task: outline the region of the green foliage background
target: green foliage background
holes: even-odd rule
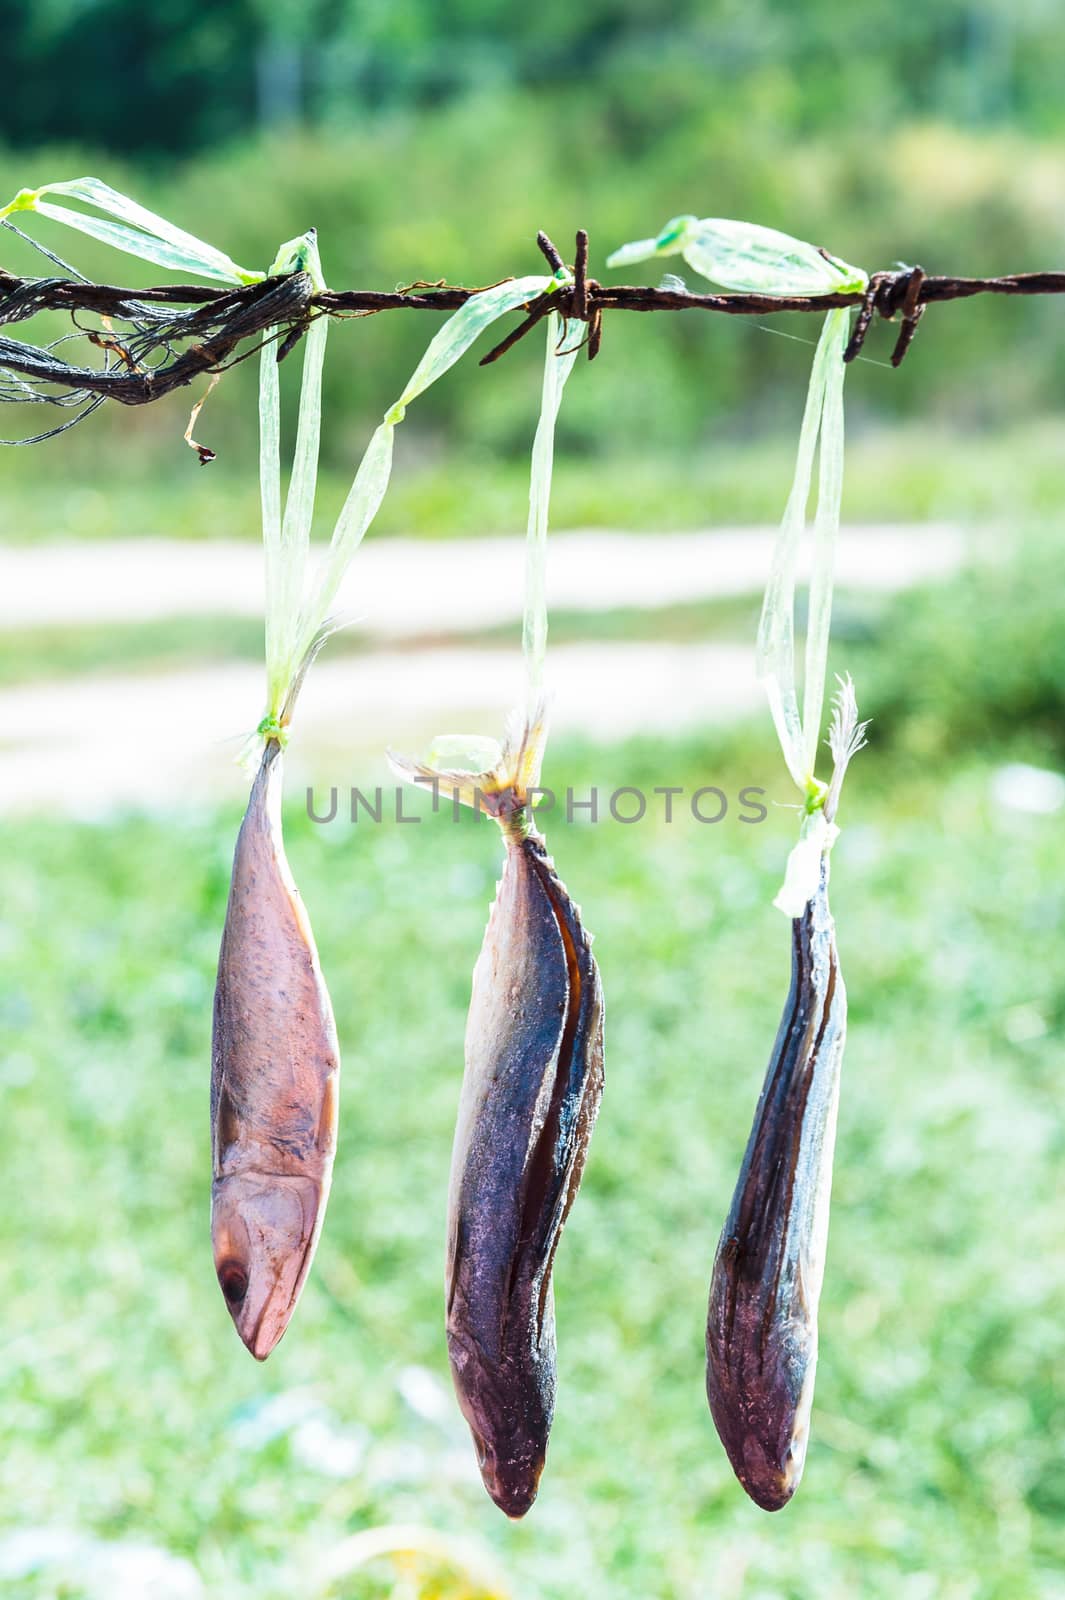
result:
[[[523,16],[497,5],[307,6],[137,7],[123,3],[54,4],[13,7],[5,35],[8,91],[0,131],[0,186],[5,190],[92,169],[250,264],[269,262],[279,241],[316,224],[328,280],[336,286],[394,286],[422,278],[479,283],[539,266],[534,233],[543,226],[568,253],[577,226],[590,229],[594,271],[613,247],[684,211],[749,218],[813,240],[870,270],[917,259],[929,270],[979,274],[1054,266],[1065,247],[1059,152],[1065,25],[1052,9],[937,0],[918,8],[819,5],[537,6]],[[563,412],[559,440],[583,480],[604,480],[592,515],[614,521],[635,499],[666,520],[677,460],[729,458],[748,441],[792,437],[810,352],[745,322],[698,315],[645,317],[612,317],[601,361],[587,370]],[[884,369],[893,331],[881,329],[848,379],[851,439],[890,434],[906,417],[936,437],[922,458],[974,459],[1017,420],[1065,408],[1065,346],[1053,301],[976,301],[933,309],[903,370]],[[423,493],[409,506],[420,526],[476,529],[511,513],[477,485],[525,457],[537,352],[521,348],[495,369],[434,389],[412,415],[399,449]],[[427,341],[429,314],[394,314],[338,327],[327,378],[326,466],[341,477]],[[192,482],[196,463],[180,444],[189,402],[179,394],[162,405],[97,419],[62,445],[63,459],[107,480],[117,497],[114,530],[144,518],[132,497],[136,477]],[[220,459],[210,471],[233,529],[254,529],[237,496],[253,451],[252,373],[233,372],[203,418]],[[145,283],[153,275],[37,219],[31,230],[85,270]],[[48,271],[41,258],[5,237],[4,260],[16,270]],[[811,340],[810,318],[773,319],[775,332]],[[292,93],[269,90],[285,58]],[[895,455],[905,478],[914,441],[902,439]],[[19,459],[9,467],[19,483],[35,466]],[[11,424],[38,427],[42,413],[23,413]],[[456,473],[467,514],[452,507]]]

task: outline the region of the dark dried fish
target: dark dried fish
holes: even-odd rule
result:
[[[796,1489],[804,1466],[817,1355],[817,1311],[824,1270],[840,1070],[846,1030],[846,994],[839,968],[827,890],[827,859],[817,892],[793,924],[791,986],[729,1215],[719,1243],[712,1276],[707,1327],[707,1395],[716,1427],[742,1486],[761,1508],[772,1511],[785,1505]]]
[[[212,1240],[218,1279],[239,1335],[256,1359],[264,1360],[284,1333],[304,1283],[315,1250],[329,1190],[336,1142],[339,1054],[331,1003],[323,981],[311,928],[284,853],[280,809],[282,759],[277,741],[267,743],[238,838],[215,991],[211,1105],[213,1159]]]
[[[852,756],[863,746],[866,724],[859,723],[852,683],[841,679],[828,740],[835,763],[829,787],[811,786],[812,807],[791,860],[783,897],[794,893],[797,882],[810,885],[795,896],[803,911],[793,919],[791,985],[731,1206],[717,1250],[710,1289],[706,1336],[708,1400],[715,1424],[741,1485],[758,1505],[771,1512],[784,1506],[797,1489],[805,1463],[818,1348],[818,1306],[824,1273],[841,1064],[846,1032],[847,1006],[828,898],[829,859],[843,779]]]
[[[475,973],[466,1040],[466,1063],[452,1163],[446,1284],[448,1347],[456,1390],[478,1450],[480,1470],[489,1494],[509,1516],[522,1516],[534,1501],[546,1453],[555,1399],[555,1331],[551,1272],[559,1236],[576,1194],[603,1084],[603,1004],[599,973],[580,919],[537,834],[508,832],[507,860]]]
[[[465,1065],[450,1176],[446,1278],[446,1327],[451,1367],[459,1403],[472,1432],[483,1481],[494,1502],[512,1518],[525,1515],[537,1495],[554,1409],[556,1377],[552,1269],[559,1238],[577,1191],[603,1086],[603,996],[590,939],[534,825],[528,796],[538,781],[546,734],[542,697],[547,628],[545,565],[554,429],[564,386],[580,347],[580,332],[551,314],[548,321],[540,415],[533,446],[527,538],[523,649],[526,672],[526,716],[512,720],[504,747],[483,739],[456,737],[438,741],[427,765],[392,758],[397,771],[415,783],[427,782],[496,817],[505,836],[505,864],[475,972],[465,1040]]]
[[[537,780],[543,728],[535,724],[509,743],[496,770],[482,774],[439,771],[392,759],[405,777],[432,781],[496,815],[504,836],[507,855],[474,977],[466,1034],[465,1066],[451,1166],[446,1277],[446,1326],[452,1373],[461,1409],[471,1429],[485,1486],[495,1503],[512,1518],[524,1515],[535,1500],[554,1410],[556,1353],[551,1267],[561,1232],[576,1194],[603,1088],[603,994],[590,939],[532,821],[527,789]]]

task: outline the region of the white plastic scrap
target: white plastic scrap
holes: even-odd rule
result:
[[[839,830],[822,815],[825,793],[814,777],[822,718],[831,616],[835,553],[840,519],[844,447],[843,387],[850,307],[829,309],[815,352],[801,428],[794,475],[767,584],[758,637],[758,665],[787,767],[808,808],[800,838],[789,860],[784,884],[774,903],[789,916],[798,916],[816,887],[821,858]],[[861,293],[869,282],[865,272],[807,243],[773,229],[731,219],[682,216],[670,221],[657,237],[626,244],[607,259],[610,267],[676,254],[712,283],[733,291],[779,297]],[[802,708],[800,713],[796,676],[794,640],[795,582],[818,448],[818,497],[814,524]]]

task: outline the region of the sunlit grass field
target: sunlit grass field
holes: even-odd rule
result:
[[[22,544],[55,539],[131,539],[152,536],[197,541],[261,537],[259,497],[252,455],[240,445],[202,470],[180,438],[190,406],[183,395],[166,400],[173,445],[154,458],[114,456],[102,420],[92,419],[73,437],[3,456],[5,486],[0,525],[5,543]],[[1065,470],[1059,444],[1065,420],[1052,415],[989,434],[922,424],[867,427],[853,420],[848,440],[846,518],[852,523],[969,521],[1010,527],[1052,515],[1065,499]],[[558,528],[596,527],[649,532],[776,523],[790,483],[809,352],[803,351],[790,374],[794,416],[786,434],[708,436],[695,455],[562,453],[556,461],[552,490],[552,522]],[[413,412],[397,439],[395,475],[372,532],[374,539],[394,535],[432,539],[511,533],[525,526],[529,461],[486,452],[437,454]],[[323,532],[342,503],[370,433],[352,435],[348,462],[322,473],[317,504]],[[339,357],[352,330],[341,326],[334,334],[330,352]],[[530,369],[527,402],[531,414],[536,376]],[[486,381],[467,370],[466,386]],[[44,472],[49,493],[40,493]]]
[[[287,1338],[263,1368],[240,1347],[214,1281],[207,1233],[209,1008],[236,814],[73,826],[45,820],[7,825],[0,867],[0,1020],[4,1029],[3,1330],[0,1348],[0,1571],[9,1600],[107,1600],[86,1559],[33,1569],[33,1529],[80,1530],[106,1543],[145,1542],[191,1562],[211,1597],[475,1596],[794,1600],[1054,1598],[1065,1593],[1065,1259],[1060,1245],[1065,1133],[1061,1092],[1065,847],[1059,818],[1004,811],[991,800],[992,760],[971,759],[900,778],[890,755],[875,746],[854,764],[833,866],[833,899],[850,1008],[818,1386],[806,1479],[790,1508],[770,1518],[745,1501],[718,1444],[703,1400],[702,1328],[709,1268],[788,984],[788,925],[770,905],[793,834],[794,814],[775,806],[762,826],[650,820],[629,827],[544,821],[558,864],[596,936],[608,1004],[608,1086],[581,1194],[558,1256],[559,1408],[540,1498],[525,1524],[508,1525],[483,1494],[448,1379],[441,1302],[445,1187],[470,978],[501,856],[490,822],[313,826],[290,794],[287,837],[336,1003],[345,1070],[337,1175],[317,1264]],[[789,800],[767,739],[551,749],[545,780],[561,788],[758,783]],[[493,1584],[432,1563],[379,1561],[334,1582],[325,1564],[347,1534],[384,1522],[418,1523],[464,1538],[505,1576]]]

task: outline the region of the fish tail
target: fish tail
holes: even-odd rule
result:
[[[546,708],[542,700],[526,712],[512,711],[506,725],[501,760],[494,775],[497,792],[509,791],[519,806],[528,806],[530,792],[539,784],[547,734]]]
[[[526,818],[531,795],[539,781],[547,734],[547,716],[542,700],[524,712],[513,712],[507,720],[503,742],[475,735],[443,735],[434,740],[424,759],[419,760],[388,750],[388,759],[394,771],[404,780],[432,790],[434,799],[442,795],[497,818],[503,824]]]

